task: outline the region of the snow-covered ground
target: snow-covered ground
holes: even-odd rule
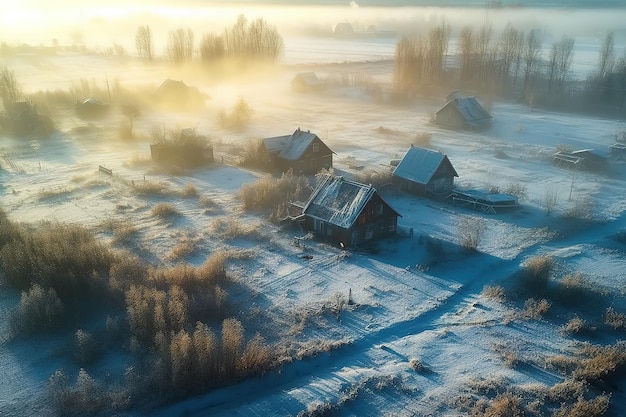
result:
[[[255,261],[239,263],[231,270],[260,296],[247,300],[247,311],[264,310],[273,319],[261,327],[269,332],[290,329],[294,345],[301,341],[341,342],[341,347],[285,364],[275,372],[155,411],[155,415],[285,416],[337,404],[339,415],[460,415],[454,400],[482,378],[505,381],[508,386],[552,386],[564,379],[541,365],[547,356],[572,352],[577,340],[557,331],[564,322],[561,316],[543,320],[510,319],[514,307],[486,298],[481,292],[486,285],[505,285],[527,259],[541,254],[555,257],[562,272],[580,272],[595,285],[617,295],[626,291],[626,247],[611,237],[626,230],[626,163],[610,160],[610,173],[572,173],[551,164],[551,154],[561,145],[607,151],[617,133],[626,131],[626,122],[533,110],[513,103],[493,103],[494,126],[485,132],[471,133],[441,129],[429,123],[430,116],[444,101],[401,106],[379,103],[358,86],[348,86],[313,95],[292,93],[288,83],[300,67],[288,66],[244,80],[204,80],[200,74],[156,67],[148,69],[110,57],[97,57],[98,69],[123,83],[156,85],[168,77],[188,80],[211,96],[205,109],[193,113],[146,113],[137,120],[136,132],[146,137],[131,142],[118,140],[114,131],[124,118],[120,115],[88,124],[75,118],[69,111],[59,113],[61,132],[49,138],[29,141],[0,138],[0,204],[12,220],[30,222],[52,219],[91,226],[104,241],[111,238],[102,225],[113,218],[131,222],[138,231],[137,248],[149,262],[167,264],[168,254],[181,238],[190,237],[199,243],[189,262],[201,263],[206,255],[221,247],[238,247],[252,251]],[[507,189],[511,184],[525,184],[527,195],[518,211],[493,216],[409,195],[382,191],[386,201],[400,213],[398,237],[380,242],[373,251],[347,252],[312,239],[297,247],[293,243],[295,231],[280,229],[259,216],[242,212],[238,189],[264,175],[234,166],[232,151],[248,140],[291,133],[297,126],[318,134],[336,153],[335,171],[348,176],[357,173],[353,168],[389,170],[389,161],[402,156],[418,134],[430,133],[430,147],[445,152],[459,174],[458,187]],[[53,344],[40,348],[34,340],[0,344],[0,368],[7,379],[0,387],[0,415],[52,415],[43,390],[49,374],[66,365],[57,353],[65,347]],[[149,160],[150,127],[163,122],[169,126],[192,127],[214,139],[217,165],[178,176],[156,172]],[[69,88],[93,62],[91,57],[63,56],[13,61],[20,82],[29,90],[35,88]],[[144,181],[157,182],[175,192],[192,183],[200,195],[216,202],[216,211],[207,211],[198,198],[182,198],[173,192],[157,199],[174,204],[182,216],[170,223],[155,219],[150,212],[157,200],[135,194],[134,185]],[[247,130],[235,133],[219,129],[215,115],[242,96],[255,111]],[[209,233],[215,219],[232,217],[258,228],[262,238],[226,240]],[[324,77],[338,73],[388,80],[392,69],[389,63],[319,66]],[[459,246],[458,221],[467,217],[484,221],[485,232],[477,253],[467,254]],[[592,220],[569,222],[564,215],[583,202],[591,209]],[[19,296],[1,289],[0,315],[5,318]],[[498,346],[515,351],[521,365],[507,367]],[[548,216],[544,209],[545,196],[551,191],[558,195],[555,210]],[[349,296],[353,301],[336,316],[329,312]],[[624,393],[616,389],[611,402],[624,407]],[[112,177],[98,171],[99,164],[112,170]],[[418,360],[426,370],[414,370]]]

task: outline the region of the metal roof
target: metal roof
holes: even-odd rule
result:
[[[428,184],[439,167],[443,163],[448,163],[455,177],[459,177],[446,155],[442,153],[419,147],[412,146],[406,153],[396,168],[393,174],[394,176],[413,181],[420,184]]]
[[[329,176],[323,180],[314,192],[303,211],[303,214],[326,221],[336,226],[347,229],[352,226],[367,203],[376,191],[371,185],[366,185],[351,181],[346,180],[342,177],[336,176]]]
[[[445,108],[449,106],[453,106],[468,124],[472,126],[479,126],[492,121],[492,117],[481,105],[475,97],[472,96],[468,97],[456,97],[446,103],[437,113],[441,112]]]

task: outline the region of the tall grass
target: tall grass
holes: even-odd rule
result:
[[[268,174],[254,183],[244,184],[241,189],[241,197],[243,201],[244,210],[249,211],[268,211],[272,214],[276,213],[280,206],[286,204],[290,201],[301,201],[306,199],[310,196],[311,190],[307,178],[302,176],[294,176],[290,170],[279,178],[275,178]]]

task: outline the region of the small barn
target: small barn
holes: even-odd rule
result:
[[[310,92],[322,90],[325,84],[320,80],[315,72],[303,72],[295,75],[291,82],[291,87],[293,91],[300,92]]]
[[[396,234],[398,213],[382,199],[373,186],[346,180],[342,177],[328,175],[320,182],[303,209],[302,216],[305,229],[311,231],[317,236],[338,243],[344,247],[353,247],[374,240]]]
[[[12,104],[6,105],[6,111],[0,115],[0,130],[8,135],[21,138],[36,137],[41,137],[50,135],[54,130],[54,126],[52,120],[48,117],[38,113],[37,106],[25,101],[10,103]]]
[[[77,101],[75,108],[76,115],[80,118],[85,120],[89,120],[101,118],[108,114],[110,109],[110,105],[92,97],[90,97],[81,103]]]
[[[154,94],[154,98],[159,105],[172,109],[187,110],[197,109],[203,107],[204,103],[208,96],[199,91],[196,87],[189,86],[181,80],[173,80],[168,78],[158,87]]]
[[[481,129],[489,127],[491,125],[493,118],[482,106],[475,97],[461,97],[456,94],[454,94],[441,109],[435,113],[435,120],[438,125],[454,129]]]
[[[333,152],[316,134],[297,128],[293,134],[263,139],[263,145],[268,156],[268,165],[271,170],[277,170],[281,172],[292,170],[294,174],[314,174],[318,172],[322,169],[331,169],[333,160]]]
[[[440,197],[445,198],[452,192],[454,185],[454,177],[458,177],[457,173],[447,156],[442,153],[424,148],[411,146],[397,166],[392,175],[392,181],[394,185],[403,190],[412,193],[432,197]]]

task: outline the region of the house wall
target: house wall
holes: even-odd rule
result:
[[[291,169],[294,174],[300,174],[309,175],[318,173],[322,169],[332,169],[333,157],[332,151],[317,137],[309,146],[300,159],[294,161],[283,159],[277,156],[274,162],[274,166],[282,172],[285,172]],[[314,145],[317,144],[317,150],[314,152]]]
[[[465,121],[453,105],[447,105],[439,111],[436,115],[436,120],[437,124],[448,127],[456,129],[461,129],[465,127]]]

